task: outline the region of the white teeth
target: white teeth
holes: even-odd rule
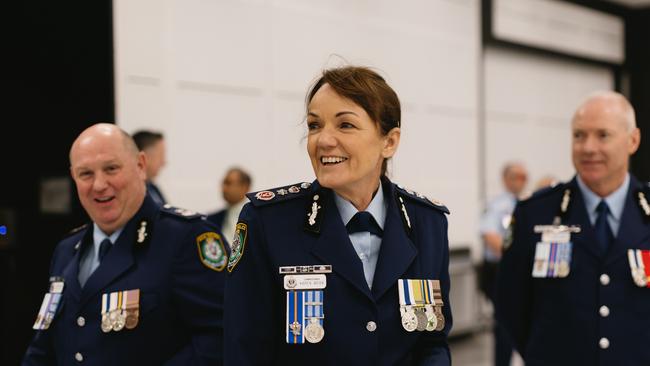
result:
[[[101,202],[105,202],[109,201],[112,197],[110,197],[102,199],[98,198],[97,201]]]
[[[342,162],[348,159],[344,157],[335,157],[329,156],[331,157],[321,157],[321,162],[324,164],[334,164]]]

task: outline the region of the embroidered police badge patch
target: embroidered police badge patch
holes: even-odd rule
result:
[[[247,224],[240,222],[236,225],[236,230],[234,236],[231,246],[231,254],[228,261],[228,265],[227,269],[231,273],[243,255],[247,237]]]
[[[216,271],[222,271],[226,264],[226,254],[223,241],[220,235],[214,232],[205,232],[196,238],[200,259],[205,266]]]

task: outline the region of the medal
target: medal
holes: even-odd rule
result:
[[[324,335],[324,330],[320,323],[319,319],[315,318],[311,318],[305,330],[305,338],[308,342],[313,343],[318,343],[323,339]]]
[[[118,310],[117,312],[116,310],[116,316],[114,324],[113,322],[112,330],[115,331],[121,331],[125,326],[126,320],[126,316],[124,311],[122,311]]]
[[[404,307],[400,309],[402,310],[401,319],[403,328],[408,332],[412,332],[417,329],[418,321],[414,311],[411,307]]]
[[[436,331],[440,331],[444,329],[445,325],[445,320],[444,315],[442,312],[442,307],[437,305],[434,309],[434,313],[437,319],[437,324],[435,329]]]
[[[650,277],[647,272],[650,270],[646,264],[650,264],[650,250],[628,249],[628,261],[630,266],[631,272],[632,277],[635,284],[639,287],[650,287],[649,281]]]
[[[108,317],[108,314],[102,314],[101,326],[101,330],[105,333],[111,332],[112,328],[110,321]]]
[[[421,309],[416,310],[415,313],[417,321],[416,329],[419,331],[423,331],[427,329],[426,328],[428,323],[428,318],[423,310],[424,309],[419,308]]]
[[[434,314],[433,306],[428,304],[425,308],[425,310],[427,318],[426,331],[432,331],[436,330],[437,324],[437,317],[435,313]]]
[[[139,288],[134,290],[130,290],[125,292],[124,296],[125,310],[125,327],[128,329],[133,329],[137,326],[138,322],[139,314],[139,296],[140,292]]]
[[[112,330],[112,326],[109,317],[109,294],[105,293],[103,294],[102,295],[102,301],[101,324],[101,329],[104,333],[108,333]]]

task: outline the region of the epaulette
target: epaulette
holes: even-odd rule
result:
[[[202,217],[203,215],[194,211],[186,209],[175,207],[166,203],[161,209],[161,212],[168,214],[172,216],[179,217],[183,218],[187,220],[190,220]]]
[[[423,195],[406,188],[405,188],[400,185],[396,185],[396,189],[400,195],[411,200],[424,205],[438,210],[444,213],[448,214],[450,213],[447,207],[439,201],[430,199]]]
[[[246,194],[252,205],[257,207],[277,203],[282,202],[303,196],[310,191],[311,183],[307,182],[303,182],[275,188]]]
[[[568,183],[560,183],[553,186],[541,188],[525,199],[522,200],[518,203],[524,204],[535,201],[541,198],[546,197],[560,191],[567,189]]]
[[[78,233],[83,230],[87,228],[89,225],[90,224],[86,223],[69,231],[64,237],[65,238],[66,238]]]

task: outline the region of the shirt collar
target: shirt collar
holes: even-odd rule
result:
[[[236,203],[233,205],[228,207],[227,210],[228,214],[236,213],[238,216],[239,214],[243,208],[243,207],[247,202],[248,200],[245,198],[240,201],[241,202]]]
[[[114,244],[117,240],[122,232],[124,227],[122,227],[118,229],[112,234],[110,236],[105,234],[98,226],[96,223],[93,223],[93,236],[94,244],[95,246],[99,246],[104,239],[108,237],[111,242],[111,244]]]
[[[371,201],[368,207],[365,211],[370,213],[383,231],[386,215],[386,205],[381,180],[377,192]],[[358,211],[354,205],[334,192],[335,202],[344,225],[346,225]]]
[[[630,184],[630,176],[628,172],[622,185],[604,199],[609,207],[611,216],[618,221],[621,218]],[[585,205],[590,216],[595,215],[596,209],[602,198],[588,188],[588,187],[581,178],[577,174],[577,183],[585,201]]]

